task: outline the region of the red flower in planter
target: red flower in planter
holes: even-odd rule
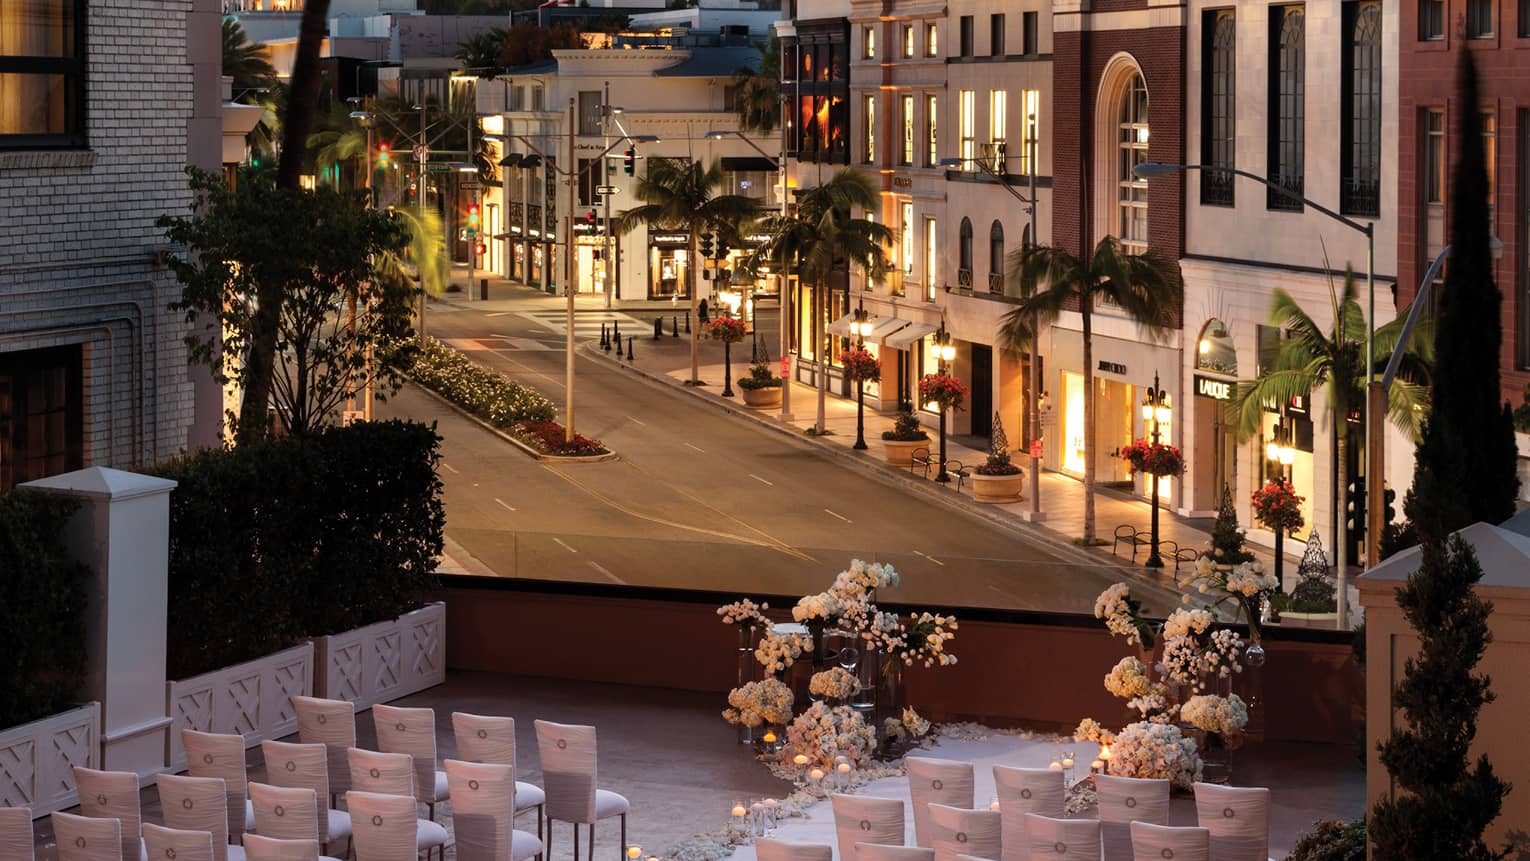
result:
[[[960,379],[951,374],[942,372],[923,376],[919,382],[919,395],[921,403],[936,403],[943,409],[960,409],[968,391]]]
[[[1254,516],[1260,523],[1273,530],[1290,532],[1301,528],[1305,522],[1300,510],[1304,497],[1296,494],[1291,484],[1283,480],[1268,482],[1253,494],[1251,499]]]
[[[748,334],[744,320],[726,316],[722,316],[710,321],[707,328],[707,334],[709,338],[727,343],[737,343],[743,340]]]
[[[859,347],[846,350],[841,353],[840,361],[851,381],[870,382],[880,381],[881,366],[879,360],[863,347]]]
[[[1177,447],[1160,443],[1155,444],[1143,439],[1138,439],[1119,450],[1119,455],[1130,463],[1133,474],[1139,472],[1160,477],[1181,475],[1185,469],[1185,464],[1182,453]]]

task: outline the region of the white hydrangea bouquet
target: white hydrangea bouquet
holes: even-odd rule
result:
[[[866,724],[858,711],[848,706],[831,706],[821,701],[817,701],[791,721],[787,728],[787,743],[782,755],[782,762],[791,761],[799,754],[805,755],[811,763],[822,766],[830,766],[837,756],[845,756],[856,769],[868,762],[877,745],[876,731]]]
[[[1229,741],[1235,740],[1248,723],[1247,704],[1235,693],[1225,697],[1213,694],[1191,696],[1181,707],[1181,716],[1184,722],[1204,732],[1217,735]]]
[[[809,693],[816,697],[843,703],[860,693],[861,685],[858,679],[848,671],[840,667],[835,667],[814,674],[809,680]]]
[[[1111,750],[1108,770],[1111,775],[1140,778],[1169,779],[1174,787],[1188,791],[1195,782],[1201,779],[1203,766],[1193,739],[1185,737],[1176,724],[1141,721],[1127,725],[1116,735]]]
[[[733,724],[753,728],[765,725],[784,725],[792,718],[793,694],[784,683],[772,677],[756,682],[750,682],[730,692],[728,698],[729,708],[722,712],[723,718]]]

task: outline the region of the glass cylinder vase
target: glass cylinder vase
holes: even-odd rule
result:
[[[1198,751],[1202,761],[1202,782],[1221,785],[1230,784],[1232,776],[1232,749],[1225,737],[1220,734],[1195,730]]]

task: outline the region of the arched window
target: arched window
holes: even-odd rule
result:
[[[959,244],[959,268],[969,273],[973,268],[973,228],[969,218],[964,217],[960,223]]]
[[[1148,248],[1148,186],[1146,180],[1135,175],[1132,168],[1147,161],[1149,136],[1148,103],[1148,92],[1142,75],[1134,72],[1122,92],[1118,115],[1118,216],[1114,231],[1128,253],[1144,253]]]
[[[990,249],[989,288],[991,292],[1003,293],[1004,245],[1004,231],[1000,220],[993,220],[990,231]]]
[[[1196,369],[1233,376],[1238,373],[1236,351],[1235,345],[1225,322],[1214,317],[1203,326],[1197,344]]]

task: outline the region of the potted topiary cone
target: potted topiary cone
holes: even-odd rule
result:
[[[923,429],[918,418],[910,411],[904,411],[898,415],[891,430],[882,432],[885,462],[896,467],[911,467],[913,451],[920,448],[928,448],[929,436]]]
[[[1023,487],[1024,474],[1019,466],[1011,463],[1007,439],[999,414],[995,412],[992,440],[986,463],[978,467],[970,478],[976,502],[993,504],[1012,503],[1020,500]]]
[[[770,408],[777,407],[781,404],[783,380],[772,372],[768,365],[761,363],[752,366],[749,377],[741,378],[738,382],[738,388],[742,391],[744,403],[751,408]]]

